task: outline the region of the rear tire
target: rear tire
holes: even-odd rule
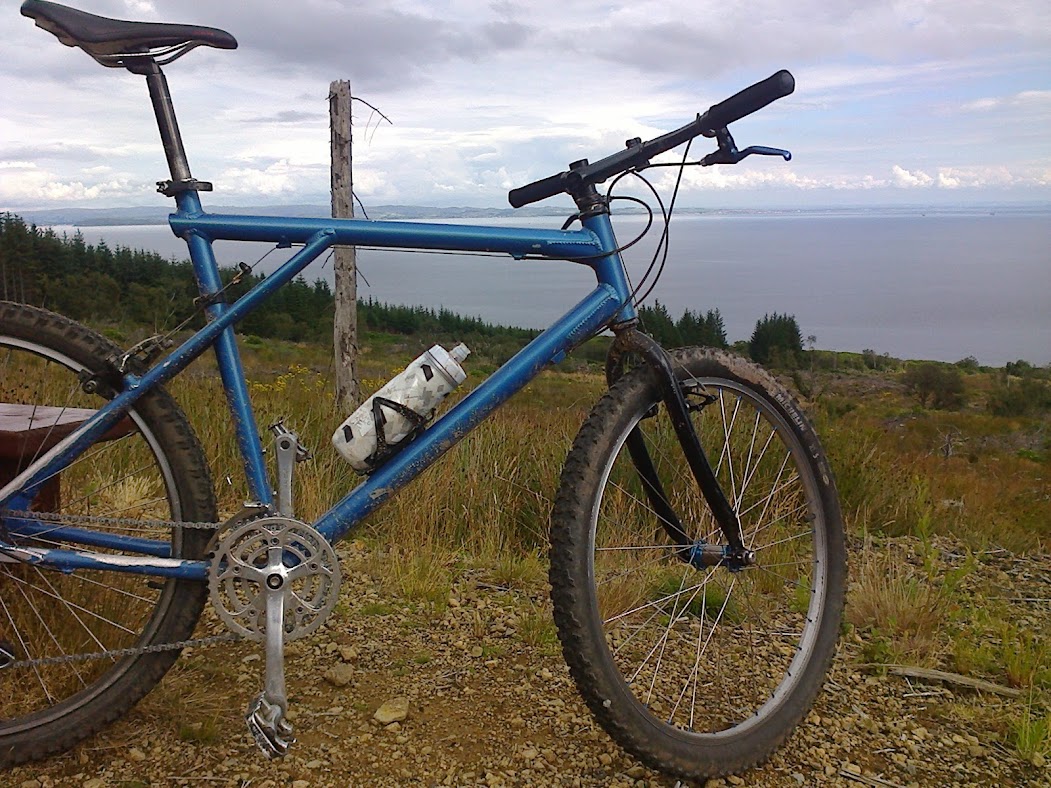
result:
[[[813,429],[783,387],[756,366],[723,352],[690,348],[671,353],[702,445],[741,523],[747,548],[756,551],[757,563],[735,572],[722,565],[695,568],[681,558],[683,551],[668,536],[650,505],[625,445],[630,432],[640,429],[670,504],[694,545],[726,543],[694,481],[661,401],[658,381],[647,367],[631,371],[604,395],[580,430],[565,464],[552,518],[550,579],[555,618],[564,654],[578,688],[598,721],[621,746],[655,769],[686,779],[701,779],[740,771],[765,759],[781,744],[809,709],[822,684],[836,646],[843,607],[846,567],[842,521],[832,474]]]
[[[9,561],[0,563],[0,640],[10,644],[18,662],[189,640],[207,597],[206,583],[154,578],[133,574],[79,571],[69,574]],[[69,514],[145,520],[216,521],[216,508],[210,476],[201,447],[177,404],[160,388],[142,397],[130,413],[125,436],[98,443],[59,476],[50,493],[38,496],[33,508]],[[0,767],[61,753],[124,714],[159,682],[179,655],[173,651],[43,665],[5,668],[1,674],[8,690],[0,694]],[[29,306],[0,302],[0,403],[33,407],[33,426],[52,424],[71,408],[98,409],[104,399],[84,392],[78,373],[105,373],[108,359],[123,351],[100,335],[61,316]],[[204,559],[211,531],[195,529],[172,530],[145,523],[141,526],[100,524],[94,530],[169,540],[173,557]],[[31,538],[11,534],[13,544],[90,550],[118,554],[116,550],[91,548],[39,534]],[[33,461],[35,450],[4,460],[9,474]]]

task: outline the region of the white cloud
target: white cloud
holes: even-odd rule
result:
[[[1042,108],[1051,108],[1051,90],[1025,90],[1012,95],[997,97],[985,97],[964,103],[961,108],[966,111],[973,112],[985,112],[996,109],[1009,108],[1035,109]]]
[[[892,168],[894,185],[904,188],[929,187],[935,180],[929,175],[921,170],[911,171],[907,170],[896,164]]]
[[[90,0],[90,11],[108,16],[190,22],[226,28],[240,40],[240,50],[230,53],[200,48],[167,69],[194,175],[217,186],[206,202],[321,202],[328,185],[327,87],[331,79],[343,78],[396,122],[391,128],[356,105],[355,180],[359,193],[374,202],[505,205],[506,189],[561,171],[570,160],[613,153],[631,136],[649,138],[683,123],[695,112],[785,65],[798,77],[797,93],[735,126],[738,143],[784,145],[798,154],[794,162],[692,170],[685,181],[688,194],[797,190],[823,200],[822,190],[866,192],[868,199],[909,200],[922,187],[967,199],[979,189],[1029,188],[1035,199],[1047,199],[1051,92],[1045,89],[1051,38],[1051,5],[1045,0],[1013,0],[995,16],[978,0],[925,0],[921,3],[832,0],[759,0],[748,6],[696,0],[478,2],[474,0],[357,0],[256,0],[251,6],[202,0]],[[0,36],[6,47],[0,70],[5,111],[0,119],[0,158],[38,165],[40,172],[0,185],[0,199],[12,208],[52,193],[112,202],[160,204],[151,183],[167,175],[141,78],[99,67],[13,12],[0,15]],[[977,167],[994,150],[1006,173]]]
[[[121,177],[95,181],[73,180],[63,179],[52,172],[40,168],[34,163],[8,161],[0,163],[0,168],[4,173],[0,186],[0,205],[18,205],[37,206],[55,203],[78,202],[117,197],[126,200],[141,200],[151,190],[150,186]]]

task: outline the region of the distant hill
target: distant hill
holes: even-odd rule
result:
[[[96,208],[67,208],[17,211],[26,222],[40,226],[72,225],[77,226],[153,225],[166,224],[171,208],[164,206]],[[408,206],[396,205],[368,206],[368,219],[408,220],[429,219],[466,219],[566,215],[568,206],[557,206],[518,209],[500,208]],[[216,213],[243,214],[266,216],[321,217],[330,215],[330,206],[309,204],[277,206],[209,206],[209,210]]]

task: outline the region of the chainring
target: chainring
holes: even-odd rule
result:
[[[251,640],[264,641],[266,632],[266,616],[267,578],[270,573],[269,562],[272,549],[280,548],[284,578],[284,641],[299,639],[316,631],[328,617],[337,602],[341,575],[336,553],[324,536],[308,524],[282,516],[265,516],[239,525],[220,540],[212,557],[209,574],[209,587],[212,604],[220,617],[232,631]]]

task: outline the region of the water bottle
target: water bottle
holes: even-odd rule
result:
[[[365,474],[386,458],[395,446],[430,419],[441,400],[467,377],[460,364],[471,351],[461,342],[449,352],[440,345],[435,345],[421,355],[367,400],[337,428],[332,438],[333,445],[357,472]]]

